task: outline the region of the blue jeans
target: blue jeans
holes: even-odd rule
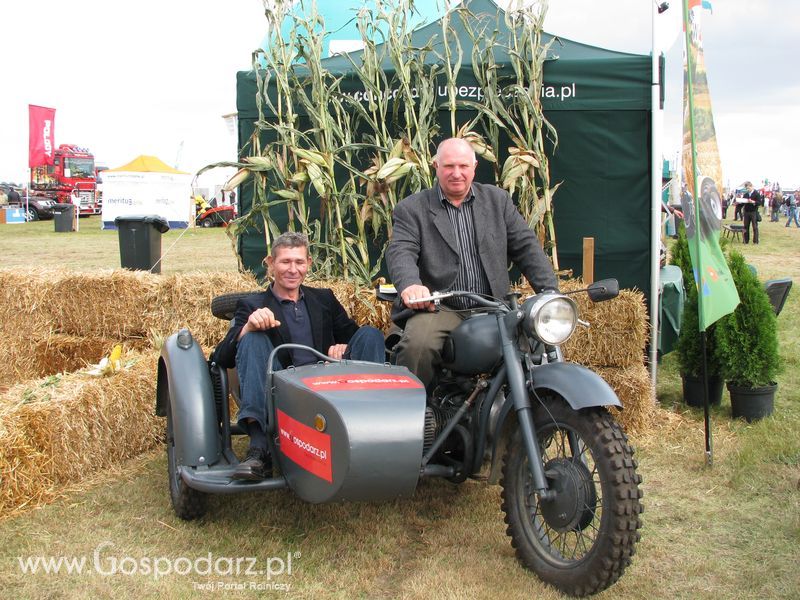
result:
[[[793,219],[797,227],[800,227],[800,222],[798,219],[798,211],[797,207],[790,206],[788,209],[788,216],[787,221],[785,227],[790,227]]]
[[[267,428],[266,399],[266,389],[267,361],[274,348],[273,343],[265,332],[251,332],[243,336],[238,343],[236,358],[236,365],[240,387],[240,403],[238,417],[239,424],[243,427],[246,419],[251,418],[257,420],[265,432]],[[350,340],[343,358],[347,359],[381,363],[385,363],[385,352],[384,337],[381,331],[371,326],[361,326]],[[279,370],[283,368],[276,358],[273,363],[273,370]]]

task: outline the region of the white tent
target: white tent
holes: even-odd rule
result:
[[[186,228],[193,219],[194,205],[191,196],[191,175],[168,166],[156,157],[141,155],[129,163],[120,167],[103,171],[102,223],[103,229],[116,229],[115,217],[157,215],[168,221],[170,228]]]

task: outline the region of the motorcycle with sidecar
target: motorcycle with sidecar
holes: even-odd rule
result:
[[[546,291],[523,300],[516,293],[501,300],[455,290],[420,300],[438,303],[450,297],[467,297],[476,306],[446,340],[440,374],[429,392],[405,367],[330,358],[307,347],[321,359],[315,364],[267,371],[268,437],[274,470],[271,477],[253,482],[232,479],[238,460],[232,448],[232,436],[246,434],[231,419],[228,395],[238,398],[236,375],[207,359],[187,328],[165,341],[158,365],[156,413],[166,418],[169,489],[174,511],[182,519],[195,519],[206,513],[208,494],[227,494],[288,488],[302,500],[313,503],[344,501],[379,501],[411,496],[422,477],[441,477],[458,484],[470,478],[501,486],[507,532],[521,564],[566,594],[581,596],[596,593],[616,582],[630,562],[639,536],[642,491],[633,449],[607,407],[622,405],[611,387],[590,369],[564,360],[560,347],[581,323],[575,301],[567,294]],[[603,280],[571,294],[586,292],[595,303],[617,297],[617,281]],[[215,298],[211,309],[217,317],[231,319],[239,293]],[[290,343],[274,349],[298,347]],[[393,294],[379,293],[388,301]]]

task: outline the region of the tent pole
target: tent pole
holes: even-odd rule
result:
[[[661,151],[661,124],[659,66],[659,61],[655,46],[657,9],[656,2],[651,2],[652,24],[652,48],[651,53],[652,71],[651,94],[651,253],[650,310],[650,357],[649,361],[651,380],[651,387],[652,399],[656,402],[656,389],[658,346],[658,324],[660,262],[661,210],[661,181],[663,169]]]

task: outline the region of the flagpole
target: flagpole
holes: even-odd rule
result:
[[[32,176],[32,171],[30,166],[27,171],[27,175],[28,179],[25,189],[26,189],[25,215],[26,221],[29,214],[29,202],[30,188]]]
[[[650,368],[652,401],[656,401],[657,366],[658,360],[659,307],[660,253],[659,244],[661,232],[661,182],[663,166],[661,162],[660,95],[659,62],[655,47],[657,4],[654,0],[651,10],[652,43],[651,54],[651,188],[651,230],[650,234],[651,244],[650,319]]]
[[[700,329],[702,360],[702,375],[704,399],[705,458],[707,466],[713,466],[713,454],[711,434],[706,353],[706,331],[704,327],[703,303],[702,298],[703,289],[702,282],[703,273],[702,256],[700,249],[701,226],[700,211],[700,201],[697,184],[696,149],[694,115],[693,72],[691,34],[689,23],[689,15],[688,0],[683,0],[683,14],[687,67],[687,96],[689,111],[690,137],[691,141],[691,179],[694,211],[693,212],[695,234],[693,241],[695,245],[696,267],[696,282],[698,297],[698,321]]]

